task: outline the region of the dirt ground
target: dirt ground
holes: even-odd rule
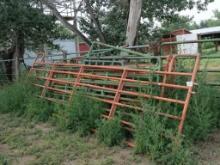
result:
[[[87,138],[82,138],[75,134],[67,132],[63,132],[58,130],[49,124],[37,124],[18,117],[13,117],[9,115],[4,115],[0,114],[0,164],[2,163],[14,165],[75,165],[153,165],[154,163],[150,161],[146,156],[134,154],[133,150],[124,146],[114,147],[110,148],[98,143],[95,136]],[[198,156],[201,165],[220,165],[220,131],[213,134],[204,142],[199,142],[195,147],[198,151]]]
[[[220,165],[220,130],[219,130],[214,133],[211,134],[207,140],[203,142],[199,142],[196,146],[198,150],[199,154],[198,153],[199,159],[200,161],[198,162],[202,165]]]

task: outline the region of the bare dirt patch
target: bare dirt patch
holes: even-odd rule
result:
[[[0,144],[0,153],[9,153],[10,151],[9,146],[5,144]]]
[[[28,155],[24,155],[24,156],[19,157],[15,160],[12,161],[12,165],[28,165],[33,161],[36,159],[35,156]]]
[[[213,165],[220,165],[220,130],[216,132],[212,134],[211,134],[207,140],[198,144],[197,144],[199,155],[199,160],[200,158],[199,164],[204,165],[208,165],[206,164]]]
[[[50,132],[53,128],[49,125],[45,123],[39,123],[41,124],[37,124],[35,127],[35,128],[40,130],[44,133],[46,133]]]

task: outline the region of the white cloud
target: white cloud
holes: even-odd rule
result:
[[[197,23],[203,20],[205,20],[213,17],[214,16],[213,13],[214,10],[220,10],[220,0],[216,0],[212,3],[211,3],[207,6],[207,10],[204,11],[200,11],[200,12],[196,9],[195,8],[191,10],[182,11],[181,14],[181,15],[190,16],[194,17],[194,21],[198,22]]]

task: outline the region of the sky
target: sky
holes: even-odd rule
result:
[[[220,0],[216,0],[212,3],[211,3],[207,6],[207,10],[205,11],[200,11],[199,13],[197,9],[189,10],[188,10],[181,12],[181,15],[187,15],[185,16],[189,15],[190,17],[193,16],[194,18],[194,22],[195,20],[198,24],[201,20],[205,20],[213,17],[213,10],[218,10],[216,9],[220,10]]]

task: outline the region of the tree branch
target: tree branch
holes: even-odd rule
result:
[[[89,13],[91,17],[94,22],[95,26],[97,30],[97,33],[101,42],[106,43],[105,37],[101,29],[101,27],[99,21],[96,17],[94,13],[90,3],[89,2],[88,0],[86,3],[86,7],[88,11],[88,13]]]
[[[49,0],[41,0],[53,13],[58,20],[67,28],[75,33],[84,41],[89,45],[91,45],[92,44],[90,40],[81,32],[80,32],[76,26],[72,25],[62,17],[58,10],[57,10],[55,5]]]

